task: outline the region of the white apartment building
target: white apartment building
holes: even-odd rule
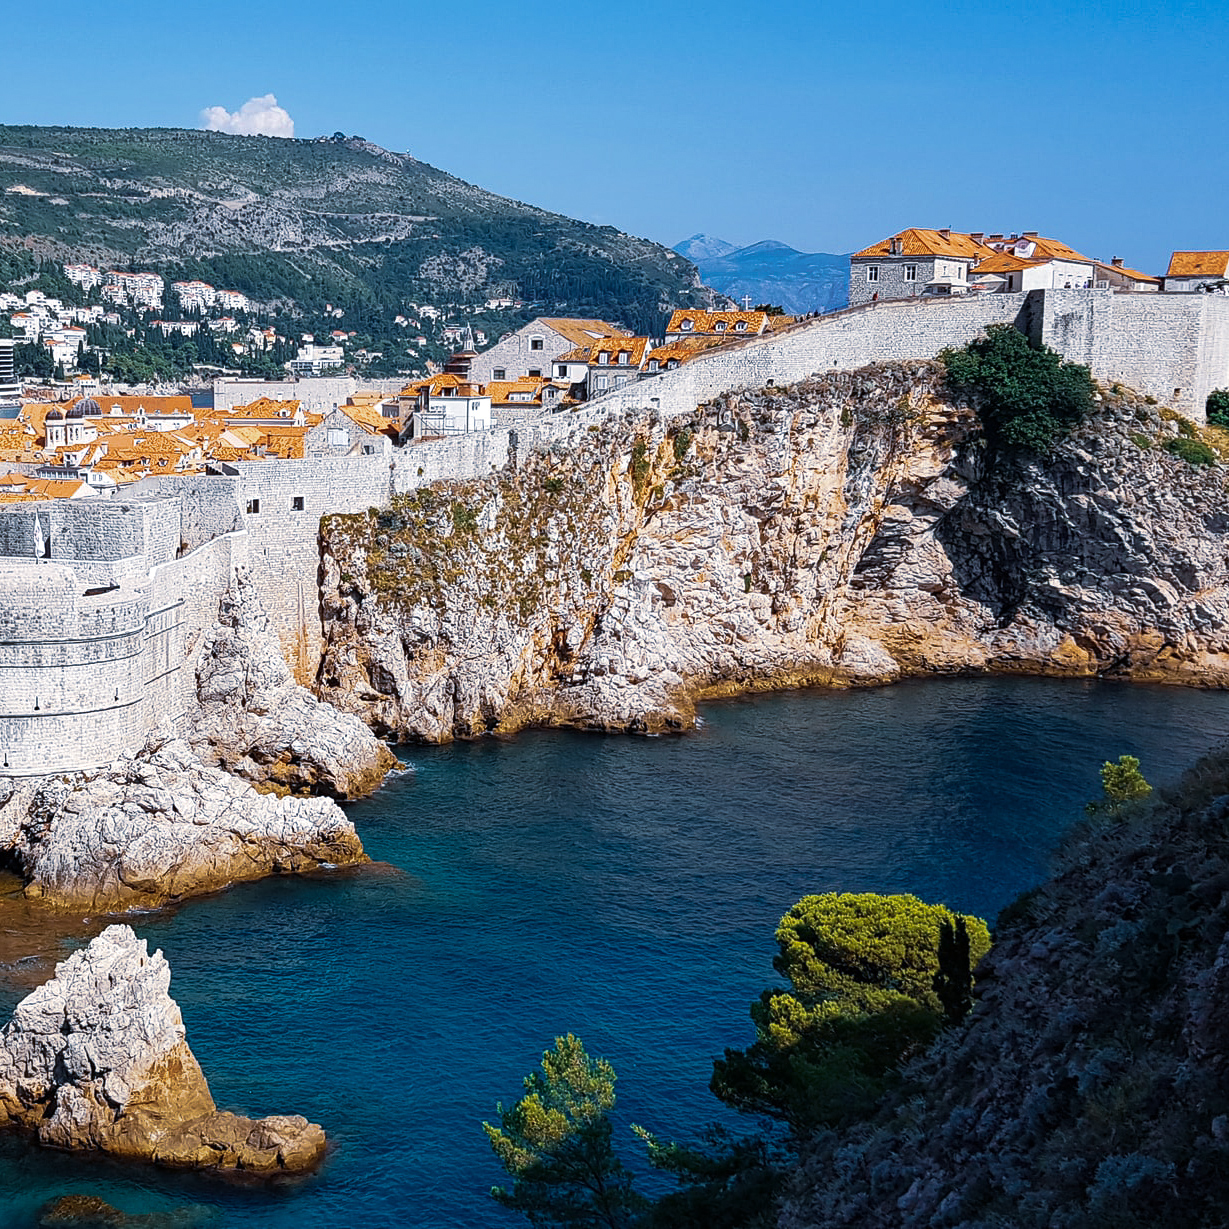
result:
[[[130,306],[162,308],[165,289],[165,280],[154,272],[128,272],[111,270],[105,274],[102,294],[110,301]]]
[[[218,293],[212,285],[199,280],[173,282],[172,287],[183,310],[206,310],[215,306]]]
[[[225,311],[247,311],[250,306],[250,301],[247,295],[240,292],[231,290],[216,290],[216,303],[219,308]]]
[[[89,264],[62,265],[63,274],[66,278],[87,292],[103,283],[103,274],[101,270]]]
[[[343,348],[338,345],[320,345],[309,343],[299,347],[296,358],[288,364],[291,373],[300,376],[320,375],[325,371],[340,367],[343,363]]]

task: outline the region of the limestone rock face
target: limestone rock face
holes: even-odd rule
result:
[[[221,600],[218,621],[206,632],[197,665],[199,707],[192,717],[189,739],[198,756],[252,782],[268,782],[295,792],[322,793],[344,799],[359,797],[374,790],[398,761],[361,721],[319,701],[294,681],[257,594],[244,569],[237,569],[233,584]]]
[[[916,363],[830,375],[786,388],[730,394],[666,422],[651,412],[591,423],[579,414],[573,435],[485,480],[436,485],[402,498],[381,513],[327,517],[322,528],[326,645],[319,691],[332,703],[401,738],[441,741],[541,723],[642,731],[685,728],[698,698],[766,687],[887,682],[909,675],[993,670],[1229,685],[1229,525],[1220,470],[1196,469],[1160,447],[1181,425],[1132,394],[1106,391],[1094,417],[1047,459],[989,461],[973,410],[947,398],[938,364]]]
[[[55,977],[22,1000],[0,1035],[0,1120],[32,1130],[42,1144],[66,1149],[100,1151],[123,1158],[186,1168],[241,1170],[262,1174],[310,1171],[322,1158],[326,1144],[322,1129],[300,1117],[278,1116],[257,1120],[217,1111],[201,1069],[188,1046],[179,1009],[169,995],[170,969],[160,950],[152,955],[128,926],[113,925],[57,967]]]
[[[212,891],[238,881],[366,860],[352,824],[333,800],[262,795],[240,779],[202,763],[183,740],[154,737],[139,753],[123,758],[99,773],[42,779],[16,825],[13,853],[27,877],[26,894],[53,904],[102,911],[165,903],[186,896]]]

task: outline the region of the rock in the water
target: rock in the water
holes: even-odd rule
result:
[[[367,860],[353,826],[332,799],[284,797],[259,793],[244,781],[201,762],[182,740],[153,738],[139,754],[123,758],[99,773],[43,779],[20,820],[11,849],[27,878],[26,894],[56,905],[106,910],[155,905],[275,873],[300,872]]]
[[[219,1223],[219,1214],[216,1209],[197,1205],[184,1207],[165,1212],[137,1214],[126,1213],[94,1195],[70,1194],[51,1200],[40,1210],[37,1229],[202,1229]]]
[[[197,666],[198,711],[194,714],[189,740],[200,757],[248,780],[272,783],[295,792],[318,792],[349,800],[372,792],[398,761],[361,721],[318,700],[294,681],[264,609],[245,569],[239,568],[220,605],[219,619],[206,633]]]
[[[199,1065],[188,1046],[179,1008],[169,995],[170,969],[160,950],[151,955],[129,926],[114,924],[56,968],[56,976],[22,1000],[0,1035],[0,1122],[31,1130],[42,1144],[65,1149],[93,1151],[175,1167],[270,1175],[308,1172],[320,1162],[327,1146],[323,1129],[299,1116],[277,1116],[256,1120],[217,1110]]]

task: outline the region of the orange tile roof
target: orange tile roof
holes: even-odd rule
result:
[[[1162,279],[1125,266],[1094,260],[1094,264],[1097,268],[1122,275],[1133,281],[1143,281],[1159,285]]]
[[[608,365],[628,365],[639,366],[643,360],[649,341],[648,337],[623,336],[615,336],[595,341],[591,345],[578,347],[554,361],[559,362],[588,362],[597,363],[600,355],[604,352],[608,355]],[[618,357],[622,352],[630,355],[626,363],[618,364]]]
[[[601,336],[613,336],[626,335],[626,331],[603,320],[576,318],[541,318],[541,322],[577,346],[587,345]]]
[[[541,403],[543,389],[553,382],[547,378],[527,377],[512,381],[492,381],[485,385],[485,393],[491,397],[492,406],[512,404],[522,406]],[[509,401],[513,392],[527,392],[531,394],[530,400]]]
[[[651,365],[655,360],[663,367],[671,358],[681,363],[686,361],[705,351],[721,347],[723,343],[721,338],[706,336],[686,338],[660,346],[649,352],[646,362]]]
[[[1229,251],[1173,251],[1166,277],[1194,277],[1201,276],[1224,277],[1229,275]]]
[[[983,243],[978,243],[967,233],[924,228],[908,228],[853,254],[851,259],[863,259],[886,258],[891,255],[891,240],[896,239],[901,241],[902,250],[898,255],[919,257],[932,256],[936,257],[977,260],[992,255],[992,250]]]
[[[757,335],[765,329],[768,318],[764,311],[706,311],[678,309],[672,315],[665,331],[669,334],[686,332],[696,335],[718,335],[724,337],[749,336]],[[683,330],[682,323],[691,319],[693,327],[689,330]],[[727,328],[719,331],[716,326],[723,322]],[[741,330],[736,329],[740,322],[746,327]]]
[[[243,406],[236,406],[221,415],[226,418],[267,418],[291,416],[300,408],[301,401],[297,399],[278,400],[266,397],[261,397]],[[283,415],[282,411],[288,411],[288,415]]]

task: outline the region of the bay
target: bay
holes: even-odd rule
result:
[[[221,1107],[248,1113],[299,1112],[325,1125],[336,1147],[319,1176],[277,1191],[234,1189],[204,1180],[46,1153],[9,1138],[0,1142],[0,1225],[30,1225],[41,1202],[68,1191],[95,1193],[131,1213],[198,1204],[215,1224],[281,1229],[347,1226],[516,1226],[485,1192],[502,1177],[479,1127],[500,1099],[510,1102],[554,1035],[572,1030],[619,1072],[618,1137],[633,1155],[632,1120],[665,1135],[687,1135],[712,1120],[732,1121],[706,1091],[713,1056],[751,1041],[747,1004],[772,982],[773,930],[782,913],[803,894],[830,890],[908,892],[988,917],[1046,874],[1050,851],[1098,788],[1101,761],[1135,753],[1153,783],[1169,782],[1223,736],[1229,701],[1222,693],[1096,682],[998,678],[927,681],[868,691],[787,693],[706,706],[704,727],[683,737],[644,740],[549,731],[434,749],[403,749],[412,770],[349,811],[377,867],[311,878],[267,880],[130,922],[167,955],[191,1043]],[[0,982],[0,1007],[6,1015],[26,988]],[[48,936],[62,955],[78,944],[71,935]]]

